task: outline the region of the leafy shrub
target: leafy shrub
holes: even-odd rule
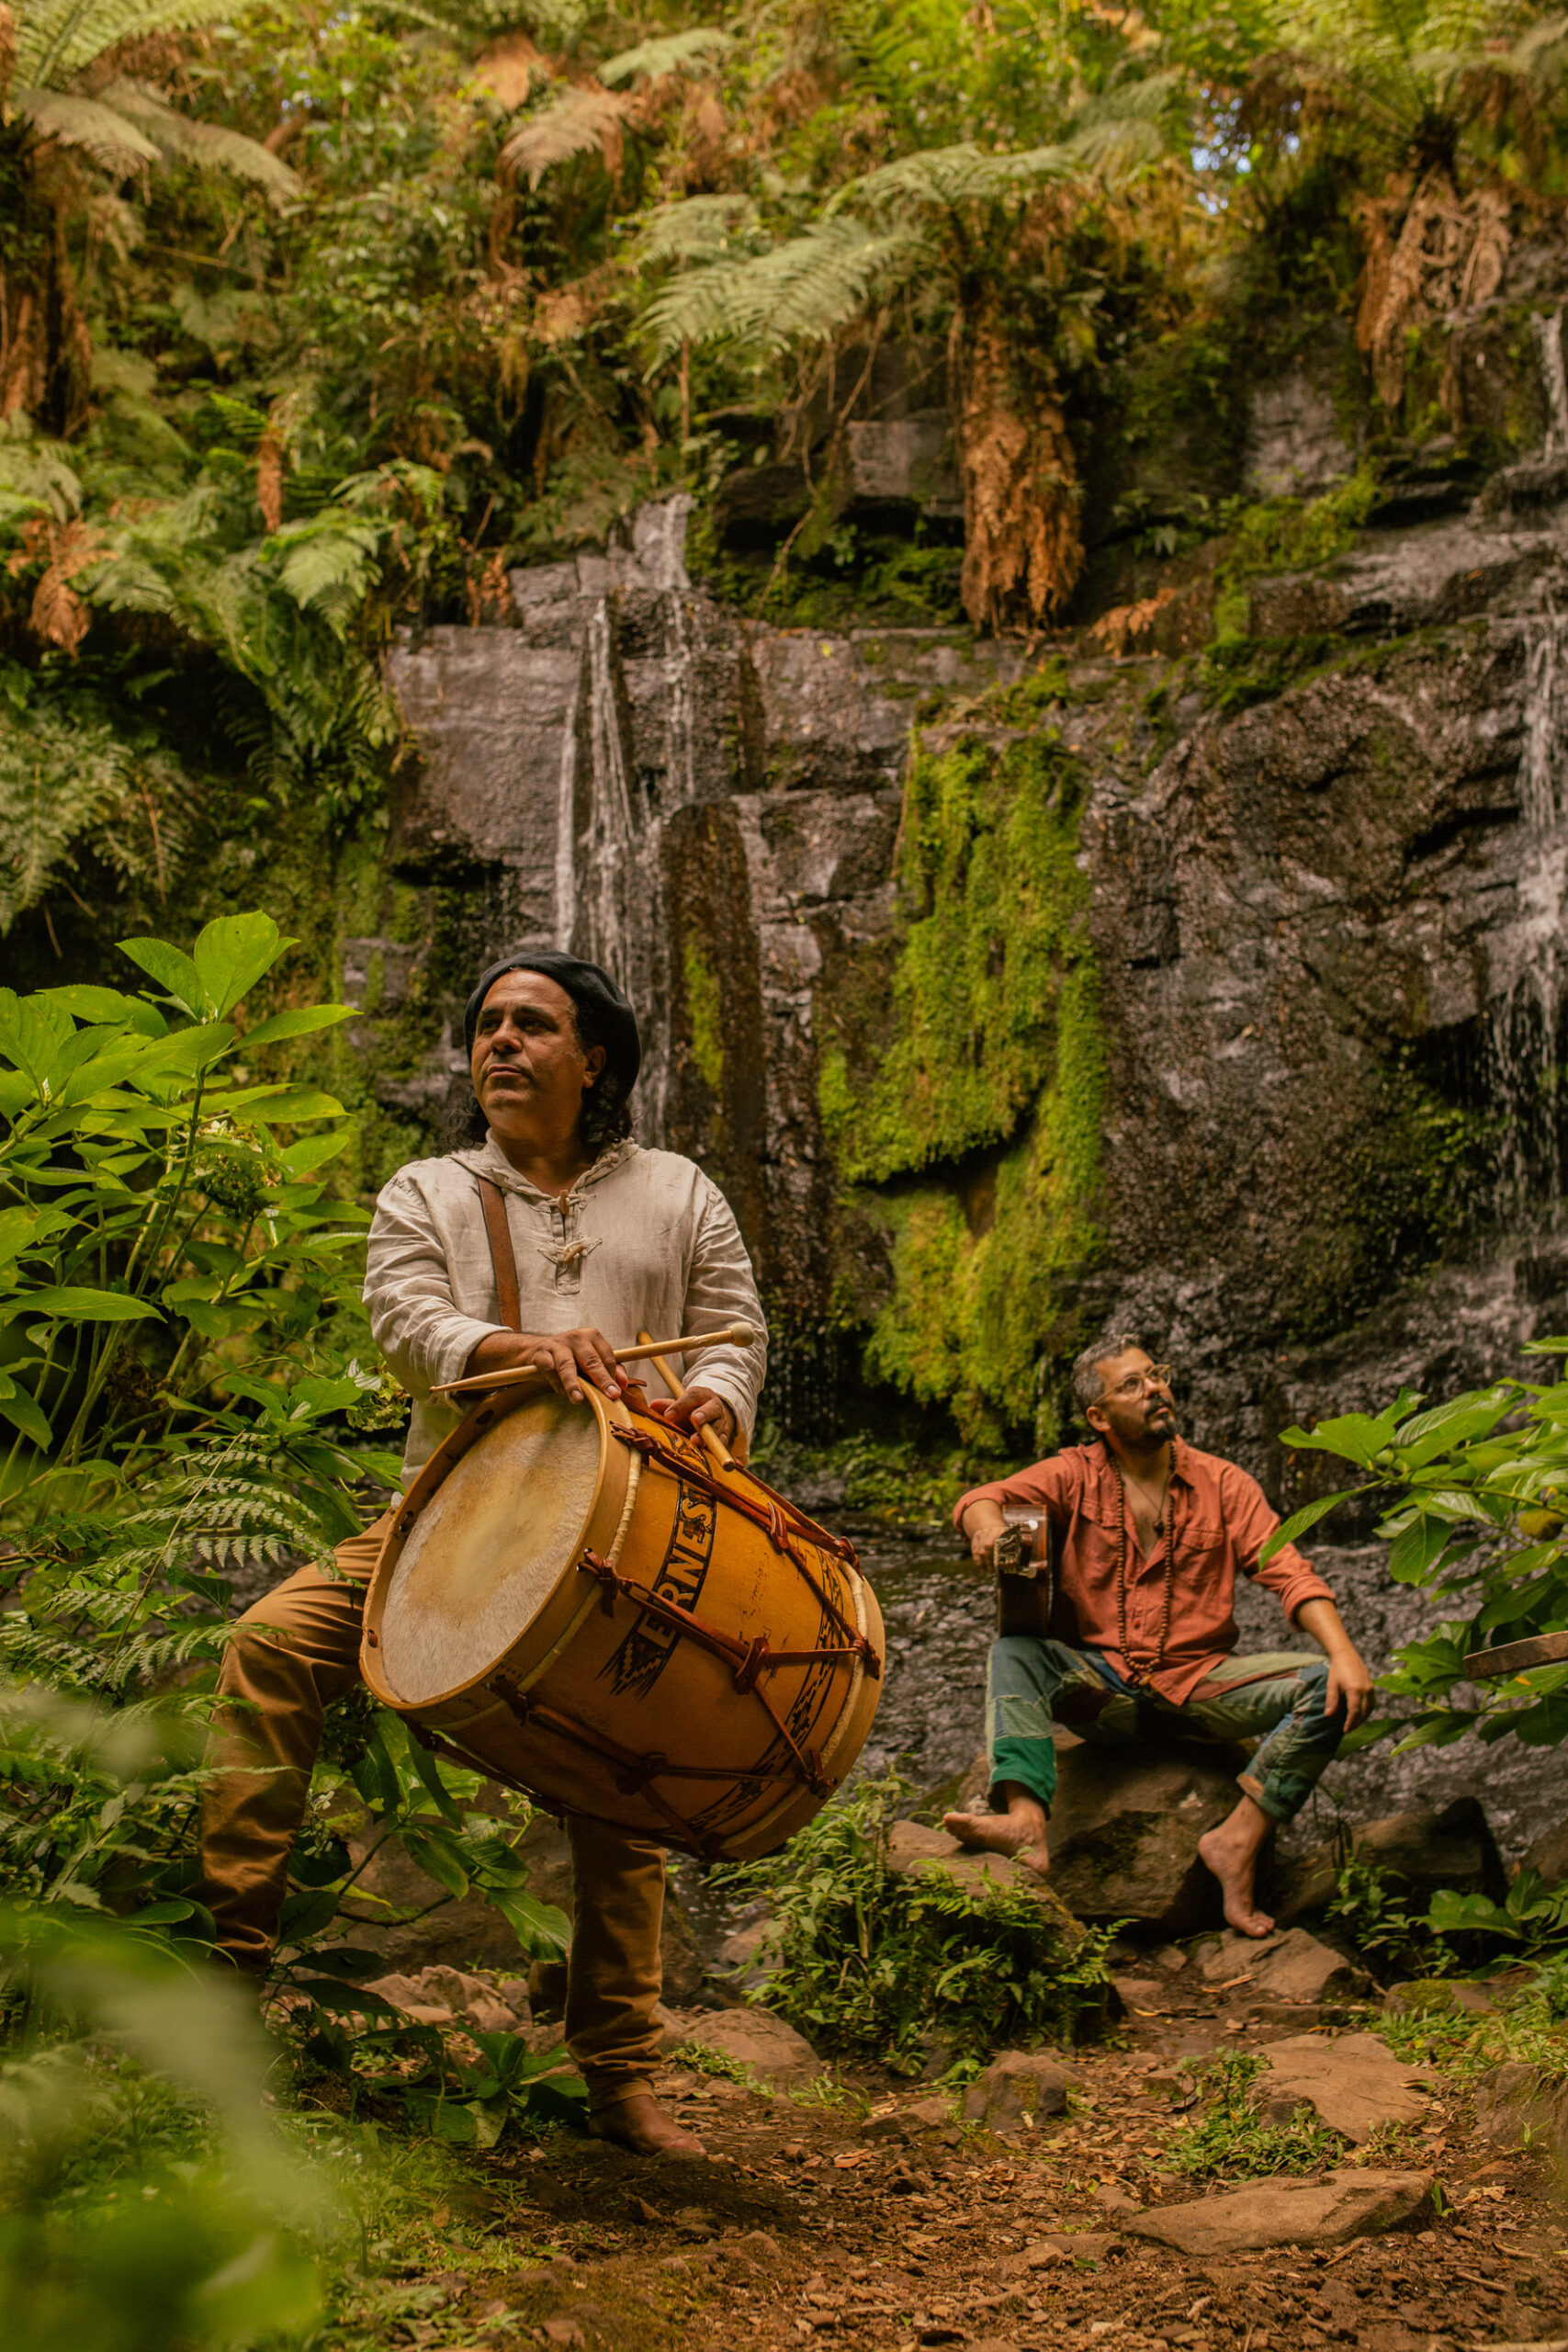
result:
[[[8,1795],[0,1808],[0,1871],[23,1906],[108,1912],[203,1946],[213,1924],[194,1900],[191,1837],[209,1700],[231,1600],[225,1566],[326,1565],[398,1475],[397,1459],[362,1442],[351,1418],[379,1381],[349,1350],[366,1345],[356,1295],[365,1213],[330,1199],[322,1171],[347,1134],[298,1132],[343,1120],[340,1104],[312,1086],[262,1080],[235,1061],[333,1025],[346,1007],[301,1007],[242,1028],[242,1003],[290,945],[265,914],[209,923],[189,956],[156,939],[126,943],[157,995],[76,986],[0,999],[0,1409],[15,1436],[3,1473],[7,1549],[0,1569],[0,1758]],[[396,1834],[450,1899],[479,1887],[509,1918],[525,1951],[560,1949],[565,1919],[528,1896],[513,1843],[527,1808],[502,1823],[477,1811],[479,1776],[442,1773],[400,1721],[355,1697],[337,1708],[292,1866],[284,1940],[299,1956],[380,1909],[362,1889],[347,1838],[367,1827],[370,1850]],[[324,2001],[337,1978],[378,1962],[339,1950],[310,1960]]]
[[[1398,1753],[1428,1744],[1449,1745],[1473,1729],[1484,1742],[1512,1735],[1529,1746],[1556,1746],[1568,1737],[1568,1662],[1543,1667],[1479,1688],[1475,1700],[1455,1701],[1472,1653],[1498,1642],[1568,1628],[1568,1381],[1503,1381],[1421,1413],[1419,1396],[1405,1390],[1380,1415],[1350,1414],[1281,1433],[1287,1445],[1328,1453],[1353,1464],[1361,1475],[1352,1487],[1319,1496],[1294,1513],[1271,1538],[1264,1558],[1347,1503],[1381,1505],[1378,1533],[1389,1542],[1388,1570],[1394,1581],[1424,1589],[1461,1611],[1400,1649],[1380,1687],[1416,1704],[1414,1721],[1381,1717],[1350,1736],[1358,1747],[1401,1731]],[[1523,1352],[1545,1358],[1568,1354],[1568,1338],[1548,1338],[1530,1343]]]
[[[761,1996],[814,2041],[842,2052],[875,2060],[904,2075],[919,2075],[933,2047],[960,2061],[987,2058],[998,2045],[1071,2040],[1103,2013],[1108,1930],[1074,1933],[1065,1916],[1059,1923],[1029,1894],[1007,1889],[974,1894],[940,1870],[894,1873],[886,1860],[889,1831],[916,1792],[892,1774],[827,1807],[777,1855],[722,1872],[721,1882],[737,1892],[766,1897],[774,1910],[776,1962]]]
[[[299,2162],[262,2099],[268,2052],[263,2038],[217,1981],[204,1981],[148,1934],[61,1905],[47,1913],[9,1908],[0,1915],[0,1985],[9,2016],[8,2051],[0,2063],[0,2311],[17,2352],[146,2352],[250,2344],[310,2325],[321,2309],[320,2257],[342,2225],[334,2183]]]

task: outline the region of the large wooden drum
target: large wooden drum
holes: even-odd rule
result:
[[[851,1769],[870,1730],[880,1695],[884,1639],[880,1611],[849,1543],[825,1532],[738,1464],[721,1464],[661,1422],[590,1392],[585,1404],[529,1387],[494,1393],[437,1449],[397,1512],[367,1597],[361,1668],[375,1696],[411,1720],[435,1748],[560,1809],[605,1820],[707,1859],[748,1859],[772,1850],[816,1813]]]

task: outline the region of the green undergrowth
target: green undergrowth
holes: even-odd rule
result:
[[[1460,2006],[1453,1982],[1439,1978],[1417,1980],[1405,1988],[1404,2009],[1381,2015],[1376,2029],[1400,2058],[1434,2064],[1450,2072],[1463,2085],[1506,2062],[1528,2064],[1548,2081],[1568,2080],[1568,1950],[1553,1953],[1494,2012],[1479,2017]]]
[[[829,1805],[778,1855],[723,1872],[723,1883],[739,1894],[768,1900],[774,1915],[777,1958],[760,1996],[823,2050],[879,2063],[906,2076],[919,2076],[934,2055],[949,2065],[987,2058],[998,2047],[1075,2041],[1102,2018],[1109,1978],[1104,1957],[1111,1931],[1077,1931],[1052,1917],[1032,1895],[1006,1889],[976,1894],[939,1871],[897,1873],[887,1864],[892,1825],[909,1809],[915,1792],[892,1774]]]
[[[1338,2156],[1344,2145],[1339,2136],[1316,2123],[1309,2108],[1299,2107],[1287,2123],[1266,2121],[1255,2104],[1256,2085],[1265,2061],[1252,2053],[1224,2053],[1209,2063],[1198,2077],[1203,2102],[1195,2121],[1172,2129],[1163,2154],[1169,2169],[1194,2179],[1258,2178],[1274,2175],[1308,2173]]]
[[[1082,775],[1054,729],[1006,746],[970,737],[941,754],[918,753],[908,784],[899,877],[904,912],[887,1007],[841,1008],[839,1031],[825,1038],[818,1086],[824,1126],[858,1206],[886,1229],[893,1282],[871,1331],[866,1369],[923,1402],[950,1405],[964,1444],[999,1452],[1032,1419],[1037,1443],[1055,1442],[1055,1412],[1036,1412],[1042,1363],[1069,1351],[1072,1288],[1100,1246],[1095,1214],[1105,1059],[1097,970],[1088,932],[1089,884],[1077,863]],[[1058,681],[1040,671],[1038,693],[1055,695]]]

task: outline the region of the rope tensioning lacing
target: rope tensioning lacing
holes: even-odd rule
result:
[[[720,1486],[697,1458],[689,1460],[650,1431],[616,1426],[611,1431],[616,1439],[677,1479],[740,1512],[764,1532],[781,1555],[788,1557],[848,1644],[863,1657],[868,1676],[880,1679],[880,1659],[856,1629],[848,1623],[810,1566],[794,1538],[795,1532],[858,1571],[858,1556],[847,1540],[831,1536],[750,1472],[734,1463],[724,1464],[725,1470],[750,1478],[770,1498],[764,1507],[741,1491]]]

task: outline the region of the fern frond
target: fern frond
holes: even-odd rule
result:
[[[880,232],[854,219],[840,217],[821,220],[802,235],[750,259],[716,262],[678,277],[649,304],[642,318],[658,362],[687,341],[695,344],[724,342],[760,353],[783,349],[795,340],[827,338],[852,322],[881,285],[908,274],[926,247],[919,230],[905,226]]]
[[[712,259],[721,254],[731,237],[754,226],[756,212],[751,199],[739,193],[692,198],[660,208],[646,223],[632,249],[632,260],[640,268]]]
[[[231,0],[30,0],[19,10],[14,73],[19,85],[62,90],[96,60],[121,43],[159,34],[190,30],[231,15]]]
[[[612,172],[617,164],[622,125],[632,102],[604,89],[574,87],[542,113],[519,125],[502,146],[498,162],[505,170],[527,172],[531,187],[537,187],[545,173],[554,165],[597,146]]]
[[[19,913],[37,903],[74,842],[117,801],[124,786],[130,754],[109,728],[73,718],[71,722],[34,707],[20,719],[0,707],[0,936],[6,933]]]
[[[259,142],[232,130],[190,119],[178,112],[157,92],[133,80],[116,80],[102,91],[101,99],[148,136],[164,158],[191,162],[248,180],[280,200],[297,193],[299,184],[294,172]]]
[[[340,636],[378,574],[372,561],[382,537],[378,526],[348,522],[335,514],[312,518],[286,527],[268,543],[270,549],[284,551],[276,577],[283,590],[301,610],[318,610]]]
[[[1073,177],[1082,167],[1066,146],[1055,144],[1021,153],[993,153],[965,142],[945,148],[912,153],[846,184],[829,201],[825,217],[851,209],[874,215],[904,214],[918,207],[952,209],[968,202],[998,200],[1054,180]]]
[[[123,178],[163,159],[161,149],[115,107],[94,98],[37,87],[17,89],[12,100],[17,112],[31,121],[39,138],[84,152],[114,178]]]
[[[66,460],[63,445],[35,435],[27,419],[17,416],[0,427],[0,533],[15,524],[46,514],[63,524],[77,513],[82,502],[83,483]]]
[[[716,27],[698,28],[670,35],[655,38],[616,55],[596,69],[598,80],[607,87],[639,79],[654,80],[686,68],[717,62],[734,45],[731,36]]]

